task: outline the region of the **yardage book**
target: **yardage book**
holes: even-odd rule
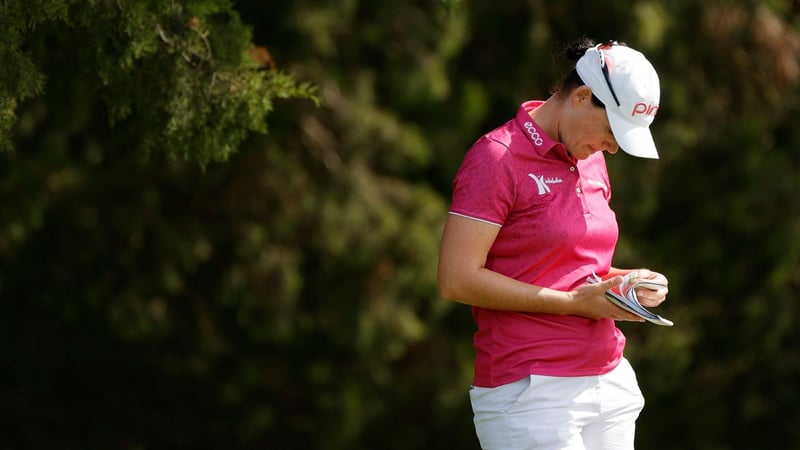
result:
[[[659,315],[652,313],[639,303],[635,289],[638,288],[645,288],[655,290],[665,287],[663,284],[645,280],[632,283],[630,282],[635,273],[631,272],[623,276],[623,282],[619,285],[607,291],[606,296],[611,302],[624,309],[639,316],[652,323],[664,326],[673,326],[673,322]],[[588,283],[593,284],[604,281],[593,272],[591,276],[586,279]]]

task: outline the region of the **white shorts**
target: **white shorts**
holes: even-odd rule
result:
[[[644,405],[644,400],[638,385],[634,371],[627,360],[623,358],[618,367],[606,374],[597,376],[559,377],[532,375],[516,382],[493,388],[473,387],[470,392],[476,430],[482,449],[487,450],[567,450],[633,450],[634,444],[635,422]]]

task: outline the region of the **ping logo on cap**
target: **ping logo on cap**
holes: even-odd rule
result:
[[[654,104],[650,104],[643,102],[639,102],[634,105],[631,115],[633,117],[638,114],[651,115],[655,115],[660,105]]]
[[[660,85],[657,73],[652,65],[641,52],[613,41],[589,48],[577,62],[575,68],[580,78],[606,107],[606,111],[610,127],[620,148],[631,155],[656,159],[658,155],[649,126],[654,120],[659,107],[660,93]]]

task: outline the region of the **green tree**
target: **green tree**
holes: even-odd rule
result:
[[[467,396],[472,361],[470,309],[437,298],[435,279],[436,253],[453,177],[463,155],[477,135],[509,119],[521,100],[544,97],[560,72],[554,49],[580,35],[626,41],[645,52],[662,76],[662,106],[653,128],[663,158],[642,162],[619,154],[608,158],[622,235],[615,261],[621,266],[647,265],[669,274],[672,294],[660,311],[677,323],[672,329],[624,323],[630,357],[648,401],[638,425],[637,446],[658,449],[794,448],[800,444],[797,422],[797,336],[798,238],[797,173],[798,9],[792,2],[711,1],[507,2],[326,2],[112,1],[0,1],[0,139],[7,151],[0,153],[0,409],[6,421],[1,448],[102,449],[217,448],[323,449],[477,448]]]
[[[274,98],[313,97],[313,89],[308,83],[296,84],[292,78],[274,68],[267,49],[252,45],[251,28],[243,23],[227,1],[213,0],[183,2],[159,1],[120,2],[59,0],[40,2],[9,1],[0,6],[0,25],[5,31],[0,41],[0,63],[3,68],[0,85],[0,149],[12,148],[11,135],[19,102],[40,95],[49,79],[51,84],[49,91],[62,91],[67,103],[92,101],[117,133],[124,134],[138,143],[137,149],[146,153],[156,151],[206,164],[211,161],[223,161],[236,151],[248,132],[266,132],[266,116],[273,108]],[[75,117],[77,132],[87,126]]]

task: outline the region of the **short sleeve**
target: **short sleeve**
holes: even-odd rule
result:
[[[449,212],[456,214],[488,222],[502,226],[513,208],[515,196],[515,188],[516,184],[514,167],[515,163],[514,158],[506,145],[483,136],[471,148],[467,153],[455,177],[452,204]]]

